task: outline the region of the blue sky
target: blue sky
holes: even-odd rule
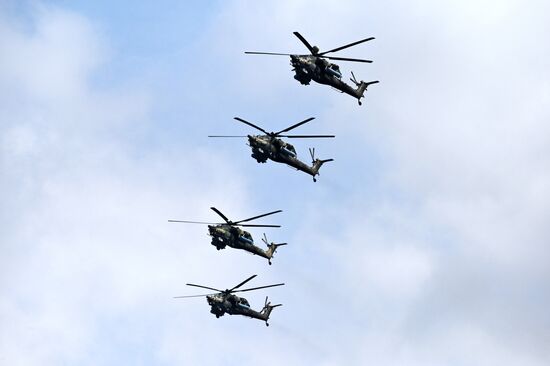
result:
[[[0,361],[9,365],[113,364],[294,365],[378,364],[383,365],[548,365],[550,326],[548,288],[550,177],[548,45],[541,41],[548,32],[549,7],[542,1],[442,1],[335,2],[289,1],[149,2],[7,1],[0,5],[0,321]],[[323,50],[372,35],[376,40],[342,52],[342,56],[373,58],[373,65],[340,63],[346,79],[352,69],[359,79],[382,81],[370,88],[362,107],[351,98],[319,85],[302,86],[293,79],[287,57],[246,56],[243,51],[305,52],[291,32],[298,31]],[[256,164],[244,141],[207,139],[208,134],[248,134],[249,128],[232,120],[237,115],[271,130],[278,130],[311,116],[317,117],[299,132],[336,134],[334,141],[296,141],[297,154],[308,162],[308,147],[315,145],[318,157],[336,159],[322,168],[318,181],[276,163]],[[204,227],[169,224],[167,218],[213,221],[213,205],[235,220],[278,208],[285,211],[266,220],[284,228],[265,231],[272,241],[290,243],[279,250],[272,265],[234,249],[218,252],[211,246]],[[203,299],[176,302],[171,296],[195,293],[183,284],[190,282],[226,288],[253,274],[257,285],[284,281],[286,286],[246,296],[254,307],[261,307],[265,295],[285,305],[273,311],[270,327],[242,317],[214,318]],[[251,231],[258,239],[263,231]]]

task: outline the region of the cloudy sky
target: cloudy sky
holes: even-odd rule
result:
[[[542,0],[308,1],[153,1],[4,1],[0,2],[0,359],[2,365],[444,365],[550,365],[550,67],[550,4]],[[287,57],[245,56],[243,50],[304,53],[304,48],[291,32],[297,31],[324,50],[373,35],[376,40],[342,52],[341,56],[372,58],[373,65],[340,63],[346,79],[352,69],[359,79],[382,81],[371,87],[361,108],[354,99],[318,85],[302,86],[293,79]],[[231,119],[236,115],[255,122],[269,130],[279,130],[310,116],[317,118],[297,132],[337,134],[333,141],[296,141],[297,154],[309,162],[308,147],[315,145],[318,157],[336,159],[323,167],[318,181],[276,163],[256,164],[243,140],[208,140],[207,134],[245,134],[252,131]],[[285,211],[266,220],[284,227],[265,231],[270,240],[290,243],[279,250],[272,266],[257,257],[229,249],[218,253],[210,244],[204,226],[168,224],[166,219],[217,220],[208,207],[215,206],[235,220],[277,209]],[[266,296],[285,305],[274,310],[270,325],[240,317],[214,318],[204,299],[174,300],[171,296],[197,293],[185,285],[186,281],[224,288],[229,287],[256,273],[255,285],[285,281],[286,286],[247,294],[251,305],[260,309]]]

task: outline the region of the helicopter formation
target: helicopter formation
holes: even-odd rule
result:
[[[332,60],[371,63],[371,60],[330,56],[326,55],[375,39],[370,37],[322,52],[317,46],[313,46],[298,32],[293,33],[306,47],[311,54],[294,54],[246,51],[245,54],[290,56],[291,65],[295,73],[294,78],[303,85],[309,85],[312,80],[320,84],[328,85],[357,99],[359,106],[368,86],[379,82],[378,80],[366,82],[357,80],[352,71],[350,80],[355,84],[356,89],[342,81],[342,74],[338,65],[327,61]],[[312,176],[314,183],[322,165],[334,159],[315,159],[315,148],[308,148],[312,161],[311,166],[300,160],[293,145],[283,140],[283,138],[295,139],[310,138],[334,138],[334,135],[290,135],[286,133],[315,119],[310,117],[277,132],[269,132],[255,124],[239,117],[233,117],[236,120],[263,133],[254,135],[210,135],[211,138],[226,138],[231,137],[246,138],[252,151],[251,157],[259,163],[264,163],[268,160],[287,165]],[[265,250],[255,244],[251,233],[242,229],[244,227],[280,228],[280,225],[264,224],[251,224],[252,221],[281,212],[283,210],[277,210],[236,221],[231,220],[215,207],[210,207],[224,222],[212,222],[177,220],[167,220],[174,223],[199,224],[207,225],[211,243],[218,251],[228,247],[241,250],[266,259],[271,266],[273,256],[279,247],[287,245],[286,241],[282,243],[269,242],[265,233],[261,239],[266,246]],[[222,290],[207,286],[188,283],[185,285],[215,291],[208,294],[175,296],[176,299],[184,298],[205,297],[212,313],[218,318],[225,314],[240,315],[263,321],[269,326],[268,320],[274,308],[281,306],[282,304],[271,305],[267,296],[263,307],[260,311],[252,309],[246,298],[234,294],[239,293],[281,286],[285,283],[273,284],[243,289],[239,289],[258,275],[253,275],[230,289]]]

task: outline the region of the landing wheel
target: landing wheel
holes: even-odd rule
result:
[[[272,265],[271,261],[268,261],[269,265]]]
[[[216,318],[219,318],[220,316],[216,314]]]
[[[269,327],[269,323],[266,322],[266,326]]]

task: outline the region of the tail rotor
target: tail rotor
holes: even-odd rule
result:
[[[315,148],[309,148],[310,155],[312,159],[311,175],[312,175],[314,183],[316,180],[315,176],[319,174],[319,170],[322,165],[327,162],[333,161],[335,159],[326,159],[322,160],[318,159],[315,158]]]
[[[315,162],[315,148],[309,148],[309,152],[312,159],[312,164],[316,163]]]
[[[361,81],[357,81],[357,80],[353,72],[351,72],[352,76],[353,77],[349,79],[357,86],[357,88],[355,92],[358,100],[359,105],[361,105],[362,104],[360,100],[364,95],[364,93],[367,89],[369,85],[379,83],[379,80],[367,82]]]
[[[264,315],[266,324],[266,326],[269,326],[268,319],[269,321],[269,317],[273,309],[276,307],[282,306],[282,304],[270,305],[272,304],[268,301],[268,297],[266,296],[264,307],[261,312],[262,315]]]
[[[352,78],[349,79],[357,86],[360,86],[361,84],[362,83],[358,82],[352,70],[351,75],[352,73]]]

